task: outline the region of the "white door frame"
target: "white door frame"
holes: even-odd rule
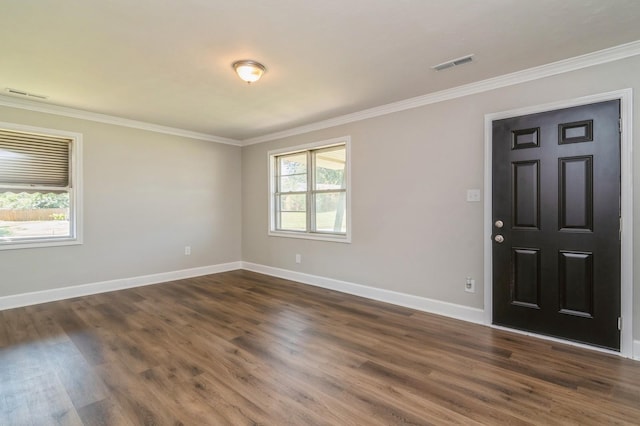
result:
[[[492,123],[496,120],[589,104],[613,100],[620,100],[622,125],[621,130],[621,213],[622,221],[621,244],[621,330],[620,355],[629,358],[634,358],[633,349],[633,183],[632,154],[633,90],[630,88],[621,90],[577,98],[541,105],[527,107],[485,115],[485,146],[484,187],[485,194],[484,211],[484,300],[485,324],[492,325],[492,291],[493,287],[492,264],[492,138]]]

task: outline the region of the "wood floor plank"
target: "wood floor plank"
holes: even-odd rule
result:
[[[79,409],[78,408],[78,413],[84,426],[109,426],[113,425],[124,426],[134,426],[133,419],[126,416],[118,403],[114,402],[114,396],[95,402]]]
[[[5,425],[171,425],[272,425],[491,425],[512,424],[535,425],[640,425],[640,362],[429,314],[259,274],[240,270],[0,312],[0,424]]]
[[[87,362],[72,342],[62,342],[52,346],[48,346],[46,356],[46,360],[50,369],[54,371],[60,382],[64,387],[72,402],[75,408],[78,409],[104,399],[108,396],[108,391],[101,380],[96,374],[94,370]]]

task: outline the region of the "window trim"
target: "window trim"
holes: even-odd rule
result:
[[[352,228],[351,217],[351,140],[350,136],[345,136],[301,145],[267,151],[268,169],[269,176],[268,183],[268,236],[315,240],[347,243],[351,243]],[[339,145],[344,145],[346,154],[345,175],[345,180],[346,196],[345,200],[346,206],[346,234],[337,234],[325,232],[312,232],[309,226],[307,231],[292,231],[278,230],[276,227],[277,216],[275,213],[275,196],[277,188],[276,177],[277,164],[276,163],[276,157],[281,155],[292,154],[333,147]],[[311,220],[313,213],[308,210],[307,221]],[[304,192],[307,193],[312,193],[313,189]]]
[[[68,138],[72,140],[71,145],[71,154],[69,162],[69,166],[70,170],[69,177],[71,184],[68,191],[70,203],[69,216],[70,236],[66,237],[44,237],[13,241],[12,240],[4,241],[0,240],[0,251],[9,250],[75,245],[79,245],[83,244],[83,232],[82,165],[82,155],[83,135],[79,133],[47,128],[38,127],[5,122],[0,122],[0,128],[22,132],[35,133]]]

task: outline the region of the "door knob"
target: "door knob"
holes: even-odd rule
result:
[[[504,241],[504,237],[501,235],[496,235],[494,238],[494,240],[498,243],[503,243]]]
[[[497,220],[494,225],[495,225],[496,228],[502,228],[504,225],[503,221],[499,220]]]

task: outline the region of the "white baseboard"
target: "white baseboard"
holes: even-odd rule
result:
[[[242,269],[303,283],[384,302],[466,321],[480,324],[484,324],[484,310],[422,297],[353,283],[293,271],[247,262],[242,262]]]
[[[242,263],[238,261],[228,263],[188,269],[142,276],[113,280],[47,290],[0,297],[0,310],[10,309],[20,307],[89,295],[136,287],[149,285],[228,271],[241,269]]]
[[[484,310],[417,296],[309,274],[247,262],[238,261],[228,263],[168,272],[135,277],[93,283],[0,297],[0,311],[20,307],[124,289],[168,282],[183,279],[242,269],[345,293],[350,294],[439,315],[485,325]],[[633,359],[640,361],[640,340],[634,340],[632,352]],[[566,343],[566,341],[539,336],[541,337]]]

